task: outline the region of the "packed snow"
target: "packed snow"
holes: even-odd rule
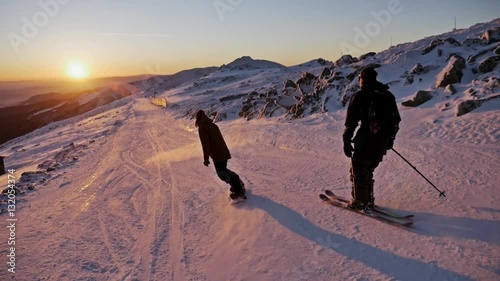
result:
[[[3,239],[0,254],[5,260],[0,280],[498,280],[500,276],[500,175],[500,131],[499,66],[486,73],[473,72],[498,43],[457,46],[443,40],[450,36],[460,42],[477,38],[500,24],[496,21],[398,46],[358,61],[347,58],[334,64],[321,59],[290,67],[261,67],[263,62],[244,57],[245,67],[233,69],[221,68],[169,89],[153,78],[143,91],[68,120],[56,122],[0,146],[0,155],[6,156],[6,169],[14,169],[18,187],[27,193],[16,197],[15,273],[7,272],[9,229],[0,227]],[[318,195],[328,188],[345,197],[350,197],[349,159],[344,156],[342,146],[346,99],[356,90],[356,70],[370,63],[378,64],[379,80],[389,84],[397,99],[402,121],[394,147],[440,189],[446,191],[447,198],[440,198],[438,192],[396,154],[389,152],[375,172],[375,195],[377,204],[401,213],[415,215],[413,228],[400,228],[321,203]],[[248,201],[233,205],[228,201],[228,186],[217,177],[213,165],[204,167],[199,139],[192,117],[196,109],[204,109],[216,119],[233,156],[228,166],[242,177],[248,191]],[[448,64],[449,55],[459,53],[465,58],[485,50],[489,50],[466,64],[460,82],[452,84],[455,90],[435,87],[439,74]],[[433,98],[417,107],[401,106],[419,90],[429,91]],[[461,102],[480,100],[475,109],[458,117],[457,111]],[[155,93],[168,101],[168,108],[153,105],[149,97]],[[429,53],[423,54],[434,39],[442,39]],[[0,215],[7,227],[8,211]],[[0,181],[7,186],[7,175],[2,175]]]

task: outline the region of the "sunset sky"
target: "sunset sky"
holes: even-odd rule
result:
[[[11,80],[123,76],[139,74],[168,74],[195,67],[220,66],[244,55],[275,61],[285,65],[293,65],[320,57],[330,60],[335,60],[348,49],[355,56],[371,51],[380,51],[389,47],[392,41],[394,45],[449,31],[454,27],[454,16],[457,21],[457,28],[465,28],[479,22],[486,22],[500,16],[500,5],[498,0],[460,0],[452,1],[424,0],[319,0],[315,1],[225,0],[150,0],[39,0],[27,1],[1,0],[0,5],[0,80]]]

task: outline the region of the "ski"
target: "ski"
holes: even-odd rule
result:
[[[319,196],[321,200],[325,203],[329,204],[329,205],[345,209],[365,216],[396,226],[403,227],[411,227],[413,224],[413,222],[405,221],[397,221],[390,218],[384,216],[379,213],[369,213],[361,212],[361,211],[349,208],[345,202],[332,200],[332,199],[324,194],[320,194]]]
[[[372,209],[375,212],[391,217],[398,219],[403,219],[410,220],[414,218],[414,214],[404,215],[398,214],[387,210],[382,208],[378,206],[374,206],[376,207]],[[340,196],[336,195],[331,191],[326,189],[325,193],[327,196],[331,198],[345,203],[349,203],[350,201]]]

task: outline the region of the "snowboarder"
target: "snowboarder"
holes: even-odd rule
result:
[[[237,174],[227,168],[228,161],[231,157],[229,150],[217,125],[215,125],[211,119],[207,117],[203,109],[196,112],[196,118],[195,125],[198,129],[199,135],[203,150],[204,164],[206,166],[210,165],[209,158],[212,158],[217,174],[221,180],[229,184],[232,199],[241,198],[246,198],[245,193],[246,191],[242,182]]]
[[[364,210],[373,208],[374,204],[374,199],[373,187],[374,183],[373,176],[374,171],[381,161],[387,150],[391,149],[394,143],[395,137],[399,129],[399,123],[401,120],[394,95],[388,91],[389,87],[377,81],[377,73],[373,68],[369,67],[363,70],[359,77],[359,85],[361,89],[352,96],[348,105],[343,136],[344,152],[347,157],[351,158],[350,177],[352,184],[352,201],[348,204],[351,208]],[[353,140],[352,138],[360,120],[361,122],[360,127]],[[354,142],[354,149],[351,143]]]

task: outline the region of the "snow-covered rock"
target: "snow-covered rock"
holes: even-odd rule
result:
[[[480,73],[487,73],[493,71],[495,68],[500,62],[500,55],[495,56],[489,57],[481,61],[481,62],[478,67],[478,69]]]
[[[481,40],[487,45],[500,41],[500,27],[496,27],[496,28],[489,30],[485,31],[483,35],[481,36]]]
[[[443,69],[436,77],[436,87],[445,87],[450,84],[460,83],[463,75],[463,71],[462,71],[465,67],[465,59],[460,56],[456,55],[452,55],[449,60],[447,65]]]
[[[474,110],[480,107],[485,102],[500,98],[500,95],[496,95],[485,99],[483,99],[466,100],[459,103],[456,108],[456,117],[461,116]]]
[[[418,91],[415,95],[413,99],[402,102],[403,107],[404,106],[411,107],[416,107],[432,99],[432,93],[428,91]]]

